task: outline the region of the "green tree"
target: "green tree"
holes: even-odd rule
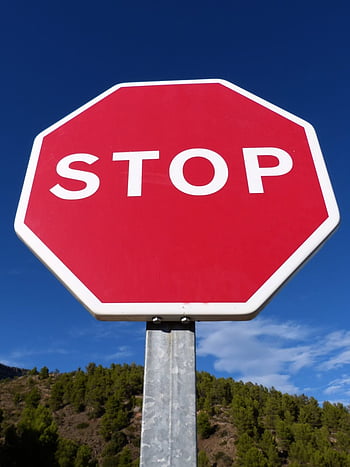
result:
[[[257,432],[259,431],[258,414],[257,404],[248,395],[240,394],[241,395],[235,394],[231,405],[232,409],[232,416],[234,425],[236,426],[240,434],[247,433],[251,436],[257,437]]]
[[[344,412],[344,406],[341,404],[332,404],[326,400],[323,405],[322,413],[321,417],[322,425],[327,427],[331,432],[335,431],[339,429]]]
[[[38,375],[38,371],[36,366],[27,373],[32,376]]]
[[[53,411],[56,411],[63,407],[64,403],[64,397],[65,391],[63,381],[59,378],[53,385],[51,389],[49,403]]]
[[[246,433],[243,433],[238,439],[235,443],[237,451],[237,459],[238,465],[243,465],[246,453],[247,453],[250,448],[255,447],[255,443],[253,439]]]
[[[196,385],[197,397],[197,406],[200,411],[204,408],[204,404],[207,399],[211,397],[214,377],[206,372],[198,372],[197,375]]]
[[[208,415],[213,416],[215,412],[214,405],[214,400],[213,395],[211,389],[206,395],[203,404],[203,409]]]
[[[101,420],[101,424],[100,431],[105,440],[110,440],[112,437],[112,435],[128,425],[129,421],[129,415],[127,410],[124,404],[119,398],[117,394],[113,394],[106,403],[106,410]]]
[[[39,375],[39,379],[47,379],[49,376],[49,369],[45,366],[43,366],[40,370]]]
[[[300,408],[299,410],[298,402],[295,396],[292,396],[288,394],[283,394],[281,398],[281,411],[280,415],[282,419],[287,421],[288,418],[288,423],[293,423],[297,421],[298,420],[299,412]]]
[[[295,441],[300,441],[305,444],[307,443],[311,443],[314,438],[314,431],[311,426],[307,423],[295,423],[291,426],[291,430]]]
[[[15,404],[16,405],[17,405],[21,402],[23,401],[23,394],[19,393],[20,392],[15,392],[13,395],[13,400]]]
[[[78,444],[72,440],[68,439],[60,438],[58,442],[58,446],[55,454],[55,458],[59,467],[73,467],[77,452],[78,448]]]
[[[244,455],[240,465],[243,467],[268,467],[268,465],[267,460],[263,454],[259,449],[255,447],[251,447]]]
[[[259,443],[259,445],[268,461],[269,465],[272,466],[276,467],[281,465],[281,461],[279,457],[277,448],[276,443],[270,431],[266,430],[265,430],[263,434]]]
[[[111,382],[110,379],[110,372],[106,369],[101,366],[102,365],[97,366],[94,364],[90,363],[87,368],[87,375],[86,388],[85,401],[90,410],[90,417],[95,418],[101,417],[104,412],[104,405],[108,397],[108,392],[110,389]]]
[[[338,431],[336,436],[337,442],[337,448],[342,451],[345,452],[350,452],[350,439],[349,434],[342,431]]]
[[[280,417],[281,413],[281,405],[280,398],[276,396],[279,392],[275,391],[270,393],[265,403],[263,410],[264,420],[264,424],[267,429],[275,430],[277,421]]]
[[[85,408],[85,404],[86,382],[86,376],[82,370],[78,370],[74,376],[73,383],[71,390],[71,401],[73,405],[77,412],[82,412]]]
[[[316,449],[322,451],[329,447],[330,447],[329,433],[327,427],[323,426],[321,428],[314,430],[314,441]]]
[[[37,408],[41,399],[41,394],[38,388],[36,387],[34,387],[30,392],[29,391],[25,397],[25,402],[27,407],[36,408]]]
[[[132,458],[130,450],[128,447],[124,447],[122,451],[118,454],[117,459],[118,463],[118,467],[131,467],[132,465]]]
[[[345,453],[341,453],[334,450],[330,448],[327,448],[323,453],[323,464],[320,464],[329,467],[347,467],[350,465],[349,462],[349,456]]]
[[[103,454],[104,457],[111,456],[113,456],[119,453],[127,443],[127,438],[125,434],[121,431],[112,434],[110,441],[107,443],[104,449]]]
[[[201,450],[198,454],[198,467],[211,467],[211,465],[208,457],[205,451]]]
[[[312,446],[308,443],[305,443],[300,440],[298,440],[292,443],[291,443],[289,451],[289,456],[291,460],[298,462],[298,465],[307,465],[310,461],[312,458],[313,454],[313,450]]]
[[[210,423],[209,417],[207,413],[203,411],[201,411],[197,416],[197,432],[200,438],[204,439],[209,438],[213,431],[212,427]]]
[[[318,404],[317,400],[312,397],[307,400],[306,404],[301,407],[298,419],[299,423],[306,423],[310,425],[315,428],[319,428],[321,425],[321,409]]]
[[[287,424],[286,422],[282,420],[278,420],[276,426],[276,435],[279,448],[283,451],[284,451],[288,452],[290,445],[293,441],[294,440],[292,432],[291,425]]]
[[[63,395],[59,396],[59,402],[60,408],[68,404],[73,404],[74,386],[74,381],[76,373],[75,372],[71,373],[61,374],[55,379],[54,388],[57,384],[58,393],[63,392]],[[84,395],[84,384],[80,383],[83,388],[81,391],[81,395]],[[83,377],[84,379],[84,374]]]
[[[314,450],[311,457],[310,464],[312,466],[316,466],[314,467],[321,466],[326,466],[326,464],[324,462],[324,457],[322,452],[318,450]]]
[[[37,408],[27,407],[23,410],[17,429],[13,427],[5,433],[5,457],[7,455],[11,462],[4,465],[13,466],[31,465],[39,467],[55,466],[55,460],[54,455],[57,445],[57,426],[53,421],[48,408],[38,404]]]
[[[97,467],[97,462],[95,458],[94,460],[92,453],[92,449],[88,446],[84,444],[85,445],[80,445],[77,451],[76,456],[74,463],[74,467]]]

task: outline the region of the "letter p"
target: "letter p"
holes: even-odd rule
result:
[[[262,147],[258,148],[243,148],[243,153],[247,178],[249,193],[264,193],[264,189],[262,181],[262,177],[271,176],[278,176],[286,174],[292,169],[293,165],[292,157],[285,151],[279,148],[269,147]],[[272,156],[278,158],[278,165],[271,167],[260,167],[258,156]]]

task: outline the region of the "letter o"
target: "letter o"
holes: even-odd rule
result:
[[[228,168],[224,159],[217,153],[211,150],[203,148],[194,148],[185,150],[177,154],[172,161],[169,167],[169,174],[172,184],[179,190],[190,195],[200,196],[213,194],[223,188],[228,178]],[[201,157],[207,159],[212,165],[214,169],[214,175],[211,181],[205,185],[192,185],[185,179],[183,171],[184,165],[188,160],[195,157]]]

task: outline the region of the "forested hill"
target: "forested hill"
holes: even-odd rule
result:
[[[137,466],[139,455],[143,368],[136,365],[113,365],[107,368],[90,363],[86,369],[68,373],[50,373],[46,366],[39,371],[33,369],[27,375],[0,381],[0,467],[26,466],[31,467]],[[276,467],[281,466],[350,467],[350,416],[348,408],[326,402],[321,407],[315,399],[304,396],[293,396],[250,383],[237,382],[231,379],[217,378],[205,372],[199,372],[197,376],[198,467],[211,466]]]

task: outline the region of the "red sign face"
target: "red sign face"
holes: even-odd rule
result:
[[[247,319],[253,317],[270,297],[331,233],[339,222],[339,214],[315,133],[308,123],[221,79],[191,81],[124,84],[116,86],[40,134],[35,141],[15,223],[17,233],[39,257],[97,318],[111,320],[147,320],[156,315],[168,321],[186,316],[196,320]]]

